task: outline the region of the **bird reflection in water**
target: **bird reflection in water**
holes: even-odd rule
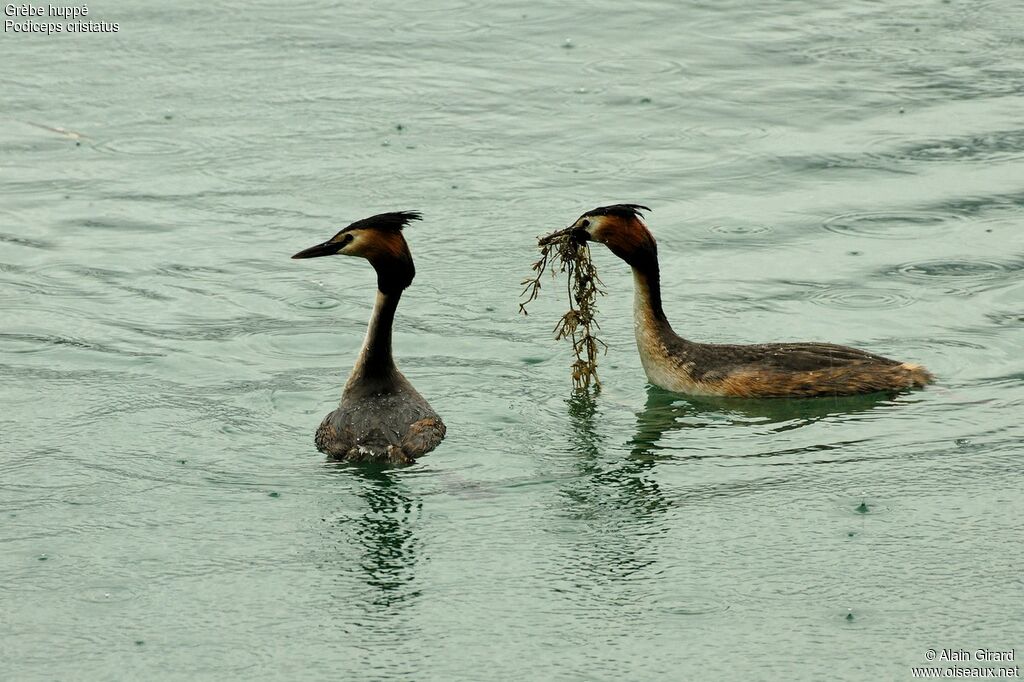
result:
[[[574,522],[566,576],[577,576],[592,585],[614,584],[620,591],[625,584],[658,576],[660,540],[690,514],[688,507],[710,496],[730,495],[749,490],[752,483],[747,479],[708,486],[702,483],[689,488],[685,482],[659,475],[659,464],[707,457],[699,445],[676,441],[670,445],[663,443],[670,432],[690,428],[755,425],[781,431],[807,425],[831,416],[845,416],[893,404],[889,395],[880,394],[831,399],[757,401],[753,400],[690,398],[650,386],[644,409],[638,412],[634,436],[626,444],[629,453],[623,456],[617,443],[607,443],[601,427],[601,405],[586,393],[577,392],[567,402],[572,431],[570,441],[577,455],[575,467],[579,474],[562,485],[563,514]],[[600,598],[588,591],[588,598]]]
[[[359,566],[358,575],[348,575],[373,589],[369,596],[373,607],[396,606],[415,600],[421,593],[416,580],[416,570],[422,548],[414,527],[422,511],[422,501],[410,495],[398,479],[399,473],[384,463],[353,465],[340,463],[327,465],[326,471],[350,477],[354,484],[353,490],[365,505],[364,513],[355,517],[349,515],[332,521],[342,537],[334,537],[336,551],[340,553],[331,562],[350,572],[353,566]],[[354,558],[347,553],[354,549],[361,555]],[[346,509],[354,506],[348,503]]]
[[[622,506],[628,507],[641,516],[668,506],[657,482],[646,475],[655,464],[656,458],[648,456],[631,456],[623,460],[602,457],[603,438],[597,428],[599,416],[597,401],[585,391],[577,391],[566,401],[573,431],[572,442],[581,457],[577,466],[588,482],[586,489],[578,488],[566,493],[580,501],[589,498],[596,504]]]
[[[573,531],[565,536],[565,556],[561,564],[562,576],[565,580],[564,593],[578,601],[581,607],[597,612],[613,606],[605,602],[609,592],[604,588],[614,586],[614,593],[639,608],[643,600],[640,594],[632,595],[633,585],[641,585],[658,572],[659,539],[671,523],[671,516],[665,514],[671,506],[652,470],[657,461],[649,457],[622,457],[617,443],[607,443],[601,428],[602,415],[599,403],[586,392],[577,391],[567,401],[571,430],[570,441],[574,453],[573,466],[577,474],[561,483],[558,513]]]
[[[636,434],[629,443],[631,457],[658,458],[658,452],[665,448],[659,443],[667,433],[681,429],[748,425],[767,426],[772,432],[782,432],[807,426],[827,418],[862,413],[896,404],[896,394],[880,393],[824,398],[761,400],[733,398],[684,396],[649,385],[644,409],[637,414]],[[680,453],[676,447],[677,456],[700,458],[700,453]]]

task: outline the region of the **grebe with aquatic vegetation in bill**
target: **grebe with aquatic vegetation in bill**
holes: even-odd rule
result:
[[[846,346],[818,342],[772,343],[746,345],[699,343],[681,337],[673,329],[663,309],[657,243],[640,214],[651,209],[637,204],[617,204],[596,208],[581,215],[571,226],[548,237],[568,236],[581,242],[597,242],[603,244],[632,268],[634,283],[634,324],[637,345],[644,370],[650,383],[670,391],[689,395],[728,396],[751,398],[792,398],[851,395],[922,387],[933,381],[933,376],[920,365],[898,361]]]

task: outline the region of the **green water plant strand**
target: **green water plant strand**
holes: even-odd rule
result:
[[[600,327],[596,320],[598,296],[606,295],[592,261],[589,246],[584,242],[576,241],[569,230],[562,230],[537,239],[541,255],[532,267],[534,275],[524,280],[519,309],[522,314],[527,315],[526,306],[539,296],[542,276],[548,268],[552,255],[558,260],[558,269],[551,268],[552,278],[559,272],[567,272],[567,290],[569,309],[556,324],[553,331],[556,340],[569,339],[576,358],[571,367],[571,376],[575,390],[587,390],[592,386],[598,391],[601,384],[597,372],[597,357],[599,349],[607,350],[607,345],[597,337],[596,332]]]

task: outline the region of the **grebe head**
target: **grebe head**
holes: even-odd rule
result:
[[[583,241],[592,241],[604,244],[616,255],[634,267],[642,267],[657,262],[657,250],[656,241],[644,222],[640,212],[651,210],[645,206],[634,204],[617,204],[596,208],[583,214],[568,229],[576,240]]]
[[[292,255],[293,260],[333,255],[357,256],[369,261],[378,273],[378,289],[385,293],[399,292],[410,285],[415,275],[415,270],[410,250],[401,230],[411,221],[421,219],[420,213],[415,211],[401,211],[378,214],[352,223],[338,232],[331,239]]]

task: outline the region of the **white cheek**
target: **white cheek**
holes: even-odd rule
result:
[[[604,219],[600,219],[591,223],[589,231],[593,240],[605,244],[608,242],[608,238],[612,232],[613,228],[606,223]]]
[[[353,239],[338,251],[338,255],[351,256],[357,256],[360,250],[358,239]]]

